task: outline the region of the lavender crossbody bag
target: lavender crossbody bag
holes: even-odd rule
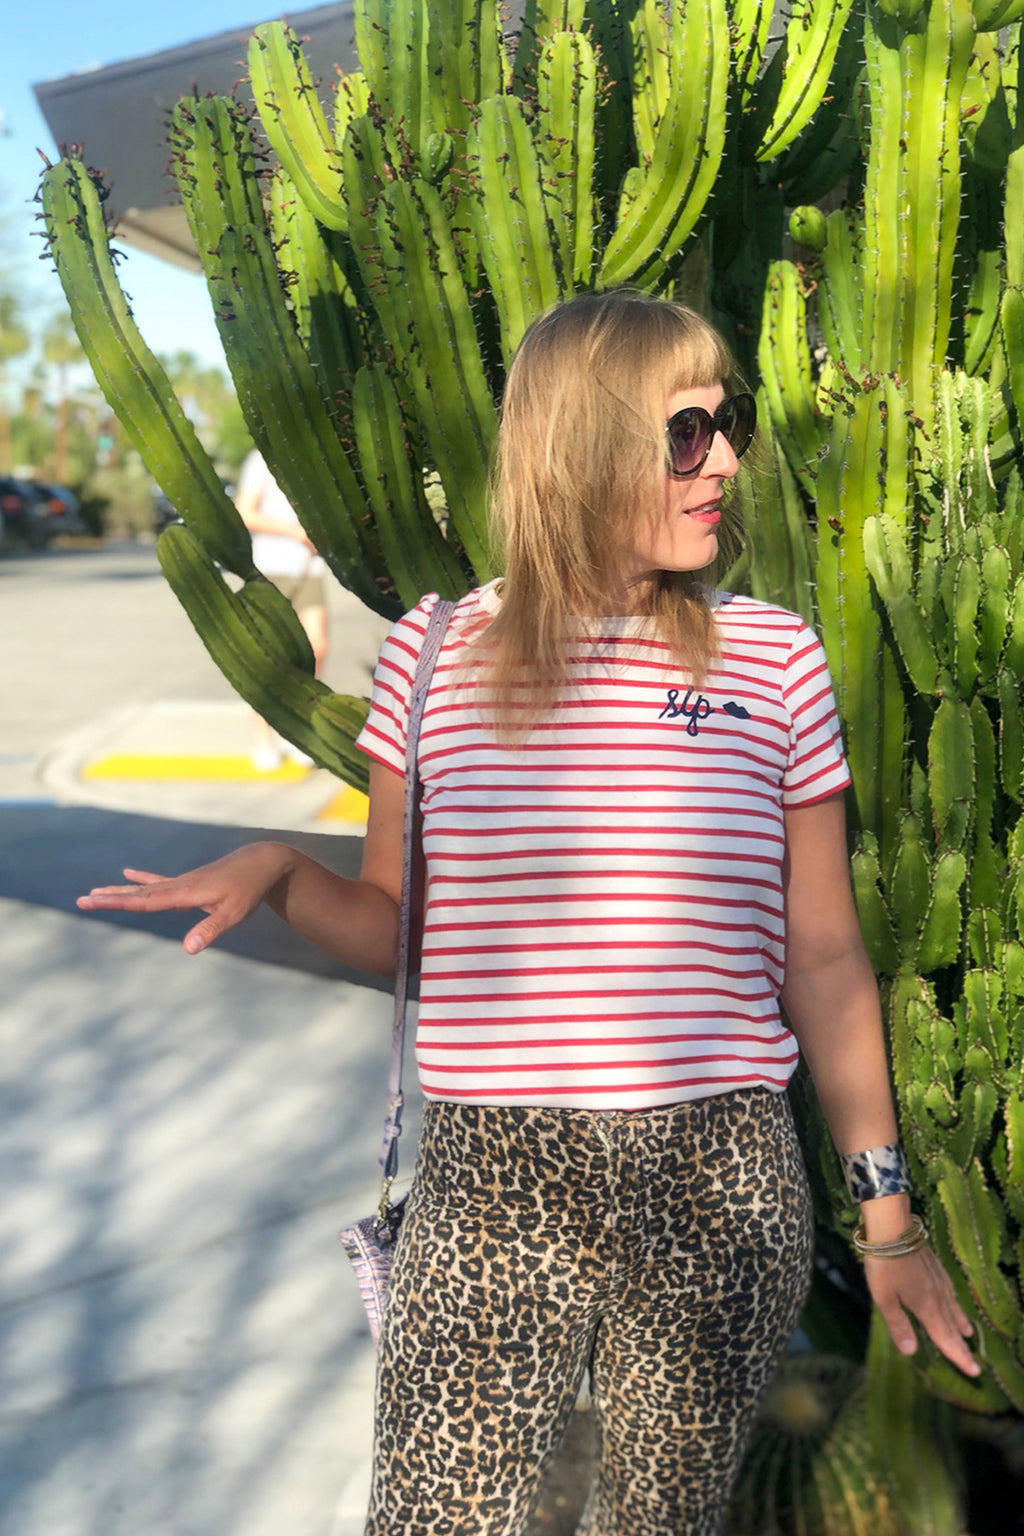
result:
[[[389,1196],[398,1168],[398,1143],[403,1105],[402,1079],[410,951],[415,818],[419,792],[417,749],[423,713],[434,667],[455,603],[439,600],[430,615],[413,681],[407,733],[403,828],[403,861],[388,1102],[380,1161],[383,1177],[381,1197],[377,1213],[342,1229],[339,1235],[356,1276],[374,1343],[379,1340],[390,1276],[407,1196],[392,1204]]]

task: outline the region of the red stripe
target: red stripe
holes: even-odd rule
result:
[[[527,1051],[572,1046],[580,1050],[596,1050],[610,1046],[635,1046],[686,1043],[697,1044],[701,1038],[683,1034],[581,1038],[577,1036],[531,1039],[525,1042],[502,1040],[465,1042],[457,1041],[447,1042],[424,1038],[422,1030],[418,1038],[418,1047],[432,1051],[451,1050],[467,1051],[523,1048]],[[728,1044],[751,1043],[766,1047],[793,1040],[788,1032],[776,1041],[766,1041],[760,1036],[752,1034],[745,1035],[730,1033],[726,1040]],[[724,1060],[752,1060],[748,1054],[715,1052],[718,1058]],[[793,1051],[785,1059],[794,1060],[799,1052]],[[708,1044],[716,1039],[712,1035]],[[702,1061],[707,1057],[694,1058]]]
[[[726,945],[712,945],[703,938],[690,938],[680,937],[670,943],[663,938],[633,938],[623,947],[632,952],[636,949],[692,949],[696,954],[731,955],[739,960],[747,955],[760,959],[760,948],[737,948]],[[517,945],[478,945],[472,942],[461,945],[429,945],[424,944],[424,954],[437,955],[536,955],[537,946],[532,943],[521,943]],[[563,951],[574,954],[581,949],[597,949],[604,951],[615,947],[606,937],[587,940],[581,938],[572,943],[553,943],[545,941],[544,954],[559,954]],[[480,925],[474,922],[473,929],[458,928],[451,922],[447,931],[456,932],[476,932]],[[505,928],[505,923],[491,923],[491,928]],[[438,929],[431,923],[430,932],[435,935]],[[644,919],[635,919],[639,924]]]
[[[621,824],[594,823],[590,824],[567,823],[554,819],[532,827],[474,827],[452,824],[435,817],[435,822],[424,831],[424,840],[448,837],[493,839],[582,835],[592,836],[601,834],[620,835],[626,830]],[[676,847],[663,852],[689,855],[695,851],[688,839],[698,837],[713,838],[720,833],[705,824],[689,826],[683,821],[672,824],[646,825],[632,829],[637,836],[656,837],[671,840]],[[730,827],[727,834],[730,841],[741,840],[775,843],[784,849],[786,840],[777,830],[770,833],[760,830]],[[574,854],[587,850],[570,849]],[[663,850],[645,850],[655,854]],[[601,852],[611,851],[602,847]]]
[[[664,1082],[647,1081],[629,1084],[596,1084],[584,1082],[575,1082],[561,1090],[562,1097],[605,1094],[629,1094],[648,1095],[676,1089],[719,1085],[727,1089],[744,1084],[771,1085],[780,1089],[785,1088],[792,1073],[780,1078],[764,1073],[750,1073],[745,1075],[688,1077]],[[490,1086],[484,1094],[478,1087],[461,1089],[445,1086],[443,1091],[433,1096],[445,1100],[468,1098],[486,1102],[495,1098],[523,1096],[529,1094],[531,1103],[544,1104],[559,1092],[542,1085],[533,1090],[528,1087],[502,1089]],[[425,1092],[428,1084],[427,1069],[423,1068],[423,1085]]]
[[[417,1055],[423,1070],[436,1074],[454,1074],[467,1073],[487,1077],[519,1072],[560,1070],[585,1068],[583,1063],[561,1062],[530,1063],[524,1062],[483,1064],[479,1063],[446,1065],[425,1060],[422,1055]],[[591,1064],[594,1070],[641,1070],[653,1067],[676,1068],[688,1065],[705,1065],[712,1063],[735,1061],[750,1066],[756,1064],[745,1057],[716,1052],[708,1055],[671,1057],[654,1061],[641,1058],[634,1060],[595,1063]],[[787,1057],[771,1059],[765,1066],[783,1067],[797,1059],[798,1052]]]
[[[428,1009],[421,1009],[419,1031],[426,1032],[433,1028],[451,1029],[472,1027],[492,1030],[499,1026],[513,1026],[517,1031],[544,1026],[577,1026],[592,1018],[595,1023],[649,1023],[653,1025],[665,1022],[680,1024],[691,1018],[701,1027],[709,1024],[707,1013],[702,1008],[689,1013],[675,1006],[660,1012],[633,1009],[623,1012],[592,1012],[584,1018],[578,1013],[552,1013],[527,1016],[520,1012],[506,1016],[491,1012],[486,1015],[459,1017],[447,1015],[436,1017],[436,1012],[457,999],[440,999],[431,1002]],[[728,1042],[732,1037],[731,1025],[739,1024],[749,1028],[756,1022],[748,1014],[721,1009],[716,1012],[714,1022],[726,1026],[723,1041]],[[774,1040],[789,1037],[790,1031],[783,1030],[781,1034],[769,1037]],[[561,994],[564,1001],[572,1001],[572,995]],[[774,1020],[765,1020],[770,1025],[774,1025]]]
[[[431,1006],[444,1007],[454,1004],[513,1002],[525,1008],[534,1002],[572,999],[578,1001],[628,996],[638,998],[662,997],[680,999],[688,997],[709,998],[728,998],[747,1005],[775,999],[771,990],[745,992],[716,987],[666,988],[631,988],[627,995],[619,988],[596,988],[574,989],[570,994],[558,989],[499,992],[465,993],[450,997],[440,995],[430,999]],[[586,975],[593,973],[582,969],[577,974]]]

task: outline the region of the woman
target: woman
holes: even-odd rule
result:
[[[376,1470],[368,1530],[375,1536],[498,1536],[521,1531],[588,1364],[600,1437],[599,1474],[581,1529],[589,1536],[681,1536],[717,1532],[758,1399],[796,1323],[809,1279],[813,1242],[807,1188],[784,1089],[798,1054],[778,998],[806,1057],[863,1215],[866,1278],[900,1351],[916,1349],[911,1313],[955,1364],[973,1376],[969,1324],[911,1214],[888,1081],[877,993],[850,897],[842,792],[848,781],[822,648],[798,616],[703,585],[718,552],[726,492],[755,428],[753,399],[736,391],[728,349],[705,322],[683,307],[619,290],[561,305],[529,329],[509,373],[494,480],[494,504],[505,547],[505,576],[458,604],[433,677],[419,748],[427,886],[417,1058],[428,1101],[413,1193],[393,1277],[378,1374]],[[264,901],[334,956],[386,976],[395,964],[405,732],[411,678],[433,597],[397,624],[382,651],[362,746],[372,758],[370,813],[361,881],[346,881],[280,844],[255,844],[177,880],[126,870],[131,885],[94,891],[82,906],[203,907],[209,914],[184,940],[194,954]]]

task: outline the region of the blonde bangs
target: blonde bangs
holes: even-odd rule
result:
[[[502,607],[476,639],[474,660],[485,667],[484,698],[504,737],[522,735],[522,722],[549,711],[567,681],[568,641],[579,620],[607,616],[616,591],[616,561],[625,537],[661,500],[665,473],[665,402],[675,391],[734,383],[735,365],[725,342],[703,317],[686,307],[628,290],[583,295],[546,313],[526,332],[509,371],[491,480],[491,508],[494,542],[503,560]],[[705,573],[665,573],[645,595],[643,613],[699,686],[716,654],[716,633],[708,603]]]

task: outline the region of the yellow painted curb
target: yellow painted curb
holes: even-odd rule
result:
[[[318,813],[317,821],[342,821],[351,823],[366,824],[368,812],[368,796],[349,786],[342,790]]]
[[[304,780],[311,771],[307,766],[287,761],[273,770],[261,771],[254,767],[249,757],[241,755],[202,755],[138,754],[110,754],[85,766],[80,773],[83,779],[121,779],[268,782],[294,782]]]

